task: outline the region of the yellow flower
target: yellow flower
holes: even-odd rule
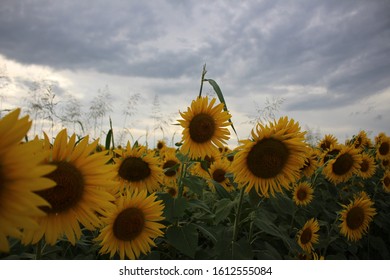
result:
[[[318,236],[317,232],[318,232],[320,228],[317,220],[313,218],[308,221],[305,224],[302,229],[298,232],[297,236],[297,240],[299,245],[305,252],[310,253],[312,252],[314,244],[318,243],[319,234]]]
[[[163,171],[159,163],[159,159],[151,153],[147,151],[146,147],[142,146],[136,147],[132,147],[128,141],[126,150],[119,150],[115,152],[121,155],[119,158],[113,158],[116,164],[117,174],[117,178],[119,181],[122,188],[126,188],[131,191],[136,189],[141,190],[146,190],[150,193],[160,189],[160,185],[162,182]]]
[[[157,222],[164,220],[162,215],[164,206],[161,201],[156,201],[156,195],[152,194],[148,196],[146,191],[139,192],[136,190],[133,192],[127,192],[118,198],[115,204],[117,207],[104,218],[105,225],[101,230],[99,235],[96,239],[102,247],[99,254],[104,254],[109,253],[111,258],[118,252],[121,259],[125,259],[125,256],[130,259],[138,259],[141,253],[146,254],[151,251],[151,246],[155,246],[154,239],[160,236],[164,236],[162,230],[165,226]]]
[[[337,184],[342,182],[346,182],[352,175],[357,173],[360,168],[360,165],[362,161],[361,155],[360,155],[358,150],[352,147],[348,146],[344,146],[336,157],[336,158],[328,161],[327,164],[323,170],[323,172],[327,179],[331,181],[332,183]]]
[[[234,188],[229,179],[226,175],[231,172],[230,167],[230,163],[228,160],[224,158],[225,159],[219,159],[212,163],[209,169],[209,171],[207,181],[209,186],[212,191],[215,191],[215,187],[213,181],[214,181],[221,185],[226,191],[230,192],[234,190]]]
[[[56,183],[44,176],[54,170],[54,166],[42,164],[45,157],[40,145],[37,141],[33,141],[26,143],[19,143],[30,129],[31,123],[26,116],[19,119],[20,109],[16,109],[2,118],[0,121],[0,252],[9,252],[9,246],[7,237],[21,238],[22,234],[21,230],[30,230],[38,228],[38,223],[33,219],[37,216],[43,216],[46,214],[39,207],[47,206],[48,202],[35,193],[35,191],[41,191],[53,187]]]
[[[186,112],[180,114],[183,120],[178,120],[180,124],[184,129],[182,133],[182,138],[183,144],[181,147],[181,151],[184,155],[188,154],[190,158],[203,158],[208,155],[211,155],[213,152],[218,151],[218,147],[223,147],[226,142],[229,138],[230,132],[226,127],[230,125],[230,121],[231,115],[226,111],[224,111],[224,104],[222,103],[214,106],[216,99],[214,98],[208,103],[208,96],[205,97],[200,97],[191,102],[191,107],[188,107]]]
[[[289,189],[289,184],[295,182],[300,176],[300,169],[303,167],[307,152],[307,147],[304,141],[304,132],[300,132],[300,128],[298,123],[285,117],[286,118],[280,118],[278,122],[271,123],[269,126],[257,125],[256,130],[252,130],[252,136],[253,140],[245,140],[241,142],[244,144],[239,147],[239,151],[235,156],[232,166],[232,171],[234,174],[235,180],[241,188],[246,186],[246,193],[255,188],[258,194],[268,197],[270,192],[272,196],[277,192],[282,192],[282,188]]]
[[[41,197],[49,202],[50,206],[45,206],[40,208],[48,214],[44,217],[37,217],[37,221],[40,226],[38,229],[25,231],[22,241],[25,244],[36,243],[44,237],[47,243],[53,245],[59,239],[65,235],[70,242],[74,245],[81,236],[81,231],[80,224],[90,230],[94,230],[101,222],[99,216],[105,214],[113,205],[114,197],[109,193],[116,185],[113,179],[115,175],[112,164],[106,164],[111,158],[103,152],[94,152],[98,143],[98,139],[90,145],[88,136],[84,138],[75,146],[76,135],[74,134],[68,139],[67,131],[64,129],[57,134],[53,147],[45,134],[44,148],[47,152],[46,162],[57,168],[46,176],[55,182],[56,186],[53,188],[35,192]]]
[[[310,184],[307,182],[300,182],[302,183],[295,184],[293,192],[293,201],[294,201],[296,205],[302,206],[306,206],[307,205],[312,201],[313,197],[313,193],[314,191]]]
[[[176,152],[175,150],[167,149],[164,153],[163,160],[162,158],[163,179],[163,185],[168,186],[172,186],[176,184],[176,181],[181,171],[180,162],[178,158],[176,156]]]
[[[390,137],[388,137],[384,135],[382,135],[379,139],[377,145],[377,159],[382,160],[389,160],[390,158]]]
[[[318,160],[319,156],[317,150],[315,150],[311,148],[309,148],[309,151],[305,159],[304,166],[300,169],[304,176],[308,177],[307,178],[311,177],[319,166]]]
[[[358,174],[361,178],[366,179],[371,178],[375,173],[376,168],[375,159],[369,155],[365,153],[362,153],[362,161],[360,164],[360,169],[358,170]]]
[[[328,134],[326,135],[325,135],[323,139],[318,143],[318,148],[319,148],[324,151],[329,150],[331,147],[332,146],[337,144],[337,139],[334,135]]]
[[[340,213],[340,218],[341,222],[340,226],[340,233],[347,237],[351,241],[356,241],[362,238],[363,234],[367,232],[369,227],[369,223],[373,220],[373,216],[376,215],[376,211],[374,207],[373,208],[374,203],[368,196],[365,192],[361,192],[360,194],[356,195],[354,200],[348,205],[343,205],[343,209]]]
[[[386,192],[390,193],[390,170],[386,170],[383,177],[382,178],[383,188],[385,191]]]

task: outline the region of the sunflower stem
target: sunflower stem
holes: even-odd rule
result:
[[[205,80],[204,78],[207,72],[206,68],[206,64],[204,64],[203,67],[201,77],[201,82],[199,94],[199,96],[200,98],[202,93],[203,87],[203,83]]]
[[[187,164],[185,161],[182,165],[180,177],[178,193],[178,198],[181,198],[183,194],[184,189],[184,185],[183,180],[185,178],[187,169]]]
[[[245,190],[246,189],[242,188],[240,194],[238,205],[237,209],[234,223],[233,236],[232,242],[234,242],[237,240],[238,234],[238,229],[240,220],[240,216],[241,212],[243,199]]]

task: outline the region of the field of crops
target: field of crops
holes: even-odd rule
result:
[[[390,137],[383,131],[370,140],[365,131],[357,131],[355,136],[342,143],[333,135],[327,134],[315,145],[309,144],[298,122],[286,116],[254,126],[249,139],[243,139],[237,147],[227,147],[226,143],[235,131],[228,108],[218,84],[214,80],[202,79],[215,89],[215,98],[202,96],[202,89],[187,108],[181,108],[178,123],[182,129],[182,140],[171,147],[161,139],[154,148],[130,141],[123,147],[114,145],[112,128],[106,135],[104,145],[86,135],[79,137],[63,129],[52,140],[47,136],[30,139],[26,137],[32,125],[31,117],[23,114],[17,108],[0,119],[0,259],[7,259],[241,259],[390,259]]]

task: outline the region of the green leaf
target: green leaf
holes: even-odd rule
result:
[[[216,192],[220,198],[227,198],[231,200],[232,198],[229,192],[226,191],[225,188],[224,188],[217,182],[213,180],[212,181],[212,182],[215,188]]]
[[[175,222],[176,220],[184,215],[187,208],[187,202],[185,198],[174,198],[168,194],[161,194],[160,196],[163,201],[165,206],[164,211],[164,215],[165,219],[171,222]]]
[[[215,219],[215,223],[218,224],[225,219],[230,215],[232,209],[237,202],[235,201],[231,201],[230,199],[224,198],[219,201],[218,200],[216,204]]]
[[[187,201],[188,206],[192,208],[196,208],[201,209],[211,214],[212,213],[210,209],[206,203],[204,201],[196,199],[191,199]]]
[[[202,195],[203,190],[205,187],[205,182],[203,178],[197,176],[189,175],[187,177],[183,178],[183,181],[184,185],[188,187],[191,191],[200,196]]]
[[[204,80],[209,82],[209,83],[213,88],[217,95],[220,102],[224,104],[224,110],[227,111],[228,111],[226,103],[223,95],[221,90],[219,86],[214,80],[210,79],[206,79]],[[238,139],[238,135],[232,122],[230,118],[229,121],[231,122],[231,126],[237,137]]]
[[[217,239],[216,236],[203,226],[198,224],[190,224],[192,225],[199,229],[199,231],[201,231],[205,236],[209,237],[211,241],[212,241],[214,245],[215,244],[217,243]]]
[[[189,257],[194,258],[198,244],[198,233],[195,226],[192,224],[188,224],[180,227],[172,227],[168,228],[166,233],[167,241],[180,252],[188,256]]]
[[[105,149],[108,150],[110,149],[112,134],[112,129],[110,129],[107,134],[105,144]]]
[[[232,242],[231,252],[231,256],[233,260],[248,260],[253,258],[253,254],[251,246],[246,238],[242,238],[242,239],[236,242]]]

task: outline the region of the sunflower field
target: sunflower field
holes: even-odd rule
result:
[[[114,145],[112,129],[107,133],[104,146],[87,135],[80,137],[63,129],[52,140],[47,136],[27,139],[32,123],[28,115],[22,115],[19,107],[0,119],[0,259],[158,259],[163,260],[194,259],[211,260],[232,259],[236,260],[255,259],[281,260],[290,259],[390,259],[390,137],[384,131],[371,140],[363,130],[342,144],[330,133],[315,145],[308,142],[298,122],[288,117],[284,117],[255,125],[248,139],[241,140],[237,147],[229,148],[227,142],[235,129],[221,89],[214,80],[205,78],[206,71],[202,73],[200,93],[185,110],[180,112],[178,123],[182,129],[181,141],[170,147],[162,140],[153,148],[134,142],[121,147]],[[203,82],[209,83],[215,92],[215,99],[202,95]]]

